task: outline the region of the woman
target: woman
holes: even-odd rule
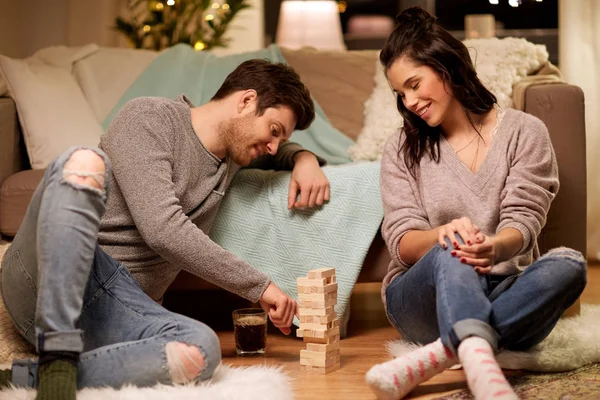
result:
[[[397,97],[397,107],[405,121],[403,130],[390,138],[385,145],[381,168],[381,188],[385,214],[382,232],[393,258],[382,292],[389,319],[406,340],[426,345],[405,356],[373,367],[366,377],[375,392],[384,398],[401,398],[419,384],[454,364],[462,363],[474,398],[512,399],[517,397],[501,371],[493,355],[501,349],[525,350],[542,341],[550,332],[562,314],[580,295],[586,284],[586,261],[580,253],[566,248],[555,249],[539,258],[537,238],[546,220],[546,215],[559,187],[556,159],[546,127],[537,118],[517,110],[497,108],[495,97],[478,79],[466,47],[438,24],[434,16],[415,6],[397,16],[398,24],[379,55],[387,77]]]

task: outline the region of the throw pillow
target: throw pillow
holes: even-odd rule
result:
[[[120,48],[101,48],[92,54],[75,62],[73,68],[73,74],[95,115],[98,121],[103,121],[127,89],[159,53],[154,51],[138,49]]]
[[[10,95],[15,101],[30,162],[33,169],[42,169],[69,147],[73,145],[97,146],[102,130],[100,125],[77,83],[71,75],[70,67],[75,60],[86,56],[98,48],[93,46],[71,49],[61,46],[42,50],[30,58],[23,60],[13,59],[0,55],[0,72],[3,76]]]

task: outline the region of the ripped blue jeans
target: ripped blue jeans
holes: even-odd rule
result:
[[[205,359],[205,367],[195,379],[200,380],[211,377],[221,359],[220,346],[216,334],[203,323],[168,311],[145,294],[127,269],[104,252],[97,244],[97,236],[109,191],[110,162],[102,150],[78,147],[70,149],[49,165],[42,181],[36,190],[20,228],[2,261],[0,284],[2,298],[15,327],[27,341],[36,346],[37,352],[64,351],[80,353],[78,368],[78,387],[120,387],[124,385],[151,386],[157,383],[172,384],[172,376],[167,363],[166,343],[175,341],[198,347]],[[68,173],[78,175],[77,171],[65,171],[65,165],[73,153],[80,149],[91,149],[104,160],[106,169],[101,190],[65,179]],[[13,363],[12,373],[14,385],[24,387],[37,387],[37,362],[32,360],[20,360]]]
[[[459,258],[451,256],[452,246],[445,250],[438,243],[406,272],[394,279],[386,289],[387,316],[406,340],[421,344],[427,344],[441,338],[442,342],[455,353],[461,341],[470,336],[479,336],[489,341],[493,349],[526,350],[537,344],[547,337],[565,310],[571,306],[581,294],[586,284],[587,271],[585,259],[579,252],[566,248],[554,249],[542,256],[520,274],[504,276],[478,274],[472,266],[460,263]]]

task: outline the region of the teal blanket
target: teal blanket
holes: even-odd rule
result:
[[[349,299],[366,254],[382,220],[383,212],[379,188],[379,163],[350,163],[346,150],[353,142],[330,124],[319,106],[316,103],[316,119],[308,130],[294,132],[291,140],[298,143],[327,160],[330,166],[323,168],[331,183],[331,201],[319,210],[287,211],[287,198],[290,173],[247,169],[239,172],[231,184],[212,229],[211,239],[265,273],[290,296],[297,298],[296,278],[307,274],[308,269],[334,267],[339,281],[337,312],[341,320],[341,330],[344,335],[349,312]],[[196,105],[204,104],[213,96],[225,78],[240,63],[251,58],[265,58],[279,62],[286,62],[276,46],[255,52],[223,57],[217,57],[209,53],[195,51],[187,45],[177,45],[161,53],[142,73],[122,97],[104,122],[105,131],[120,108],[129,100],[143,96],[176,97],[183,93]]]
[[[351,293],[368,250],[382,220],[383,210],[379,187],[379,162],[367,162],[323,167],[330,182],[332,199],[320,209],[293,211],[287,210],[287,196],[290,176],[289,172],[264,171],[253,169],[240,171],[234,178],[218,214],[210,235],[214,241],[265,273],[290,296],[297,298],[296,278],[307,275],[308,270],[325,267],[335,267],[338,284],[338,301],[336,308],[343,337],[349,314],[349,302]]]

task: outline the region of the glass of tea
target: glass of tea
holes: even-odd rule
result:
[[[233,311],[232,315],[233,319],[235,343],[236,347],[236,353],[239,355],[257,355],[264,354],[266,350],[267,322],[267,313],[263,310],[259,308],[246,308]]]

